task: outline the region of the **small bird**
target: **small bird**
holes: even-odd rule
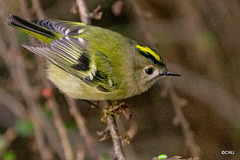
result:
[[[51,82],[64,93],[74,98],[89,100],[114,100],[125,99],[142,93],[146,91],[160,78],[166,76],[180,76],[179,74],[167,71],[166,66],[160,56],[152,49],[141,45],[136,42],[110,30],[77,22],[66,21],[50,19],[51,20],[39,20],[30,22],[11,14],[7,16],[7,23],[12,26],[22,31],[39,39],[42,43],[37,44],[29,43],[23,43],[22,46],[34,53],[45,58],[48,62],[46,71],[47,75]]]

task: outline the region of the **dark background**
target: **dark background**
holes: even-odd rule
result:
[[[240,160],[240,154],[240,2],[236,0],[148,0],[126,1],[117,2],[113,0],[86,0],[87,6],[91,13],[99,4],[103,13],[102,20],[92,20],[92,25],[103,27],[117,32],[140,43],[155,49],[162,57],[170,70],[181,74],[181,77],[168,77],[159,81],[146,93],[124,100],[133,110],[132,119],[126,120],[122,115],[118,123],[122,135],[130,128],[131,141],[129,145],[124,145],[127,159],[146,160],[163,153],[171,157],[177,155],[187,158],[198,156],[205,160]],[[97,141],[101,138],[96,134],[96,130],[103,130],[105,126],[100,120],[103,112],[95,108],[91,108],[88,103],[78,100],[79,109],[86,120],[87,127],[94,139],[100,154],[107,153],[111,154],[111,139],[101,142]],[[80,21],[78,11],[74,14],[71,10],[75,4],[75,0],[41,0],[41,5],[46,18],[76,21]],[[60,107],[60,113],[67,128],[72,147],[83,146],[86,152],[85,159],[93,159],[89,155],[82,139],[79,135],[72,117],[69,113],[64,97],[58,90],[54,88],[54,94]],[[18,159],[40,159],[33,133],[24,137],[18,135],[9,145],[8,150],[12,150]],[[44,88],[41,84],[35,58],[33,54],[20,47],[20,51],[24,58],[30,84],[38,93],[39,104],[43,107],[46,101],[41,94]],[[0,88],[25,105],[24,96],[16,89],[17,85],[11,76],[8,66],[1,56],[0,63]],[[0,99],[0,130],[2,135],[11,127],[16,127],[16,115]],[[1,5],[0,11],[15,14],[25,18],[38,19],[33,8],[27,16],[21,8],[20,0],[4,0],[5,6]],[[6,32],[3,13],[0,25],[1,38],[8,50],[10,45],[8,40],[9,36]],[[176,117],[180,115],[175,109],[180,107],[186,123],[177,126]],[[16,32],[17,39],[19,44],[30,40],[26,34]],[[222,155],[221,151],[234,151],[235,155]],[[32,1],[26,0],[27,7],[32,8]],[[189,134],[194,136],[192,141],[188,144]],[[194,152],[195,146],[200,146],[200,152]],[[184,125],[189,124],[191,131],[184,129]],[[54,159],[58,159],[58,155],[54,153]],[[10,53],[1,53],[2,56]],[[28,114],[32,113],[26,108]],[[1,48],[0,52],[5,52]]]

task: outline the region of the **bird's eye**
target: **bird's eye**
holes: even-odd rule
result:
[[[149,75],[151,75],[153,73],[153,69],[154,68],[150,67],[146,69],[145,68],[145,73]]]

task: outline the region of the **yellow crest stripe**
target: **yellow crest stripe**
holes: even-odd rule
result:
[[[145,47],[140,45],[136,45],[136,48],[140,50],[146,54],[147,56],[149,54],[153,56],[158,62],[162,62],[162,61],[159,55],[154,51],[148,47]]]

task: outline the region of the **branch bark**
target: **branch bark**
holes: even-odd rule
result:
[[[82,23],[89,24],[91,23],[91,21],[89,17],[89,13],[88,9],[84,0],[76,0],[76,3],[78,7],[81,21]]]
[[[116,117],[110,114],[108,114],[107,117],[107,122],[111,136],[113,142],[114,148],[114,153],[116,154],[113,156],[117,158],[117,160],[124,160],[126,159],[123,151],[121,140],[118,129],[115,118]]]
[[[75,100],[70,97],[66,95],[65,94],[65,98],[68,104],[70,113],[74,118],[76,122],[78,127],[79,133],[83,138],[91,155],[97,160],[102,160],[102,158],[97,151],[96,147],[95,146],[97,145],[94,145],[94,141],[89,132],[87,128],[85,123],[85,119],[80,112],[78,108]]]

